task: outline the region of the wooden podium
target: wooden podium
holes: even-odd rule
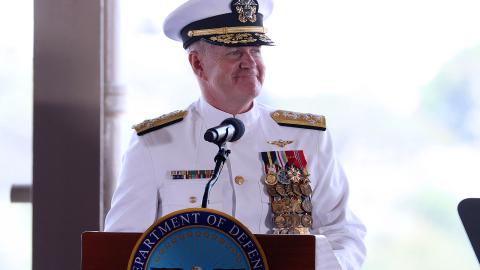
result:
[[[127,270],[130,254],[136,242],[142,234],[140,233],[118,233],[96,232],[84,232],[82,236],[81,270]],[[315,237],[312,235],[270,235],[256,234],[255,236],[260,243],[264,251],[268,261],[269,269],[274,270],[287,270],[300,269],[304,270],[315,269]]]

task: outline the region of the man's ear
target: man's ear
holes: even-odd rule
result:
[[[188,57],[189,61],[193,71],[198,78],[202,80],[206,80],[206,75],[204,71],[202,63],[200,54],[196,51],[190,51]]]

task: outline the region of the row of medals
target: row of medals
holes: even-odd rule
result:
[[[309,234],[312,226],[312,215],[311,217],[312,207],[311,198],[312,190],[310,184],[309,175],[306,169],[301,170],[293,166],[277,170],[273,167],[270,167],[265,177],[265,181],[268,193],[271,197],[271,207],[274,215],[273,220],[275,227],[272,232],[275,234]]]

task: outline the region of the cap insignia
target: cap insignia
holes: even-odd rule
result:
[[[258,2],[255,0],[235,0],[233,1],[232,2],[232,10],[238,14],[238,20],[243,23],[245,23],[248,21],[254,23],[257,19],[257,15],[256,15],[258,7]]]
[[[271,113],[272,119],[276,121],[279,125],[284,126],[296,127],[303,128],[321,130],[326,130],[326,120],[324,116],[305,113],[300,113],[281,110],[278,110]]]
[[[153,119],[146,120],[139,124],[132,126],[132,128],[136,130],[138,136],[140,136],[173,124],[182,121],[185,116],[187,115],[187,111],[183,110],[179,110],[172,112]]]

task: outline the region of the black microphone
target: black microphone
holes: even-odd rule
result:
[[[236,141],[242,137],[245,131],[245,127],[242,121],[238,119],[234,118],[227,118],[218,126],[211,128],[206,131],[204,135],[204,139],[209,142],[215,143],[219,148],[219,150],[214,159],[215,163],[215,168],[211,179],[207,182],[203,196],[202,201],[202,208],[206,208],[208,204],[208,199],[210,191],[217,181],[219,177],[220,173],[227,158],[231,151],[225,148],[225,143],[229,141],[230,142]]]
[[[234,118],[227,118],[218,126],[211,128],[206,131],[204,135],[204,139],[209,142],[216,143],[214,144],[220,145],[226,142],[233,142],[241,138],[245,131],[245,127],[242,121],[238,119]]]

